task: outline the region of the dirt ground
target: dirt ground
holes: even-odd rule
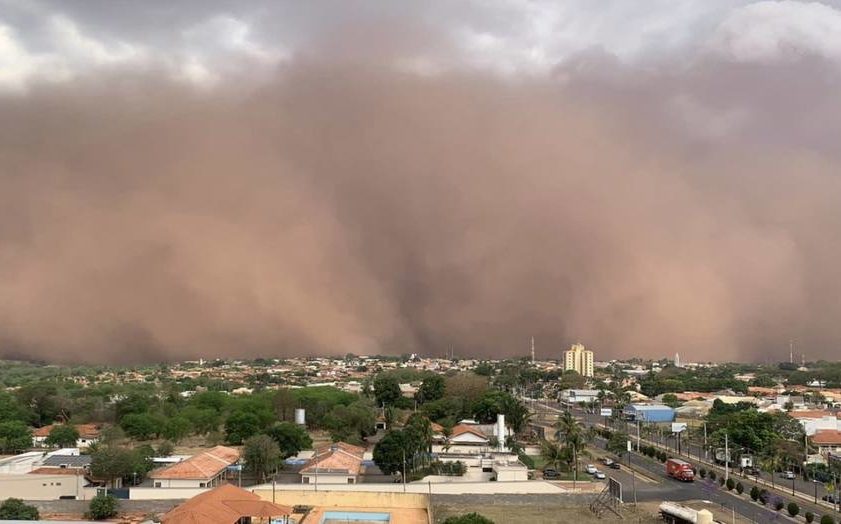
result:
[[[623,520],[610,513],[604,514],[601,519],[594,515],[587,507],[563,508],[554,507],[518,506],[478,506],[474,507],[461,505],[457,507],[436,507],[435,512],[435,523],[442,523],[447,517],[473,512],[479,513],[492,520],[497,524],[594,524],[608,522],[618,522],[647,524],[662,523],[656,514],[656,504],[652,510],[641,505],[638,512],[631,508],[623,508]]]

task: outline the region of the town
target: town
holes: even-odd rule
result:
[[[676,355],[658,360],[601,361],[580,343],[550,359],[536,359],[532,339],[530,354],[503,360],[420,355],[322,357],[243,360],[213,359],[139,366],[67,366],[8,361],[0,363],[0,467],[1,519],[34,516],[48,520],[115,518],[123,522],[232,522],[244,519],[297,523],[358,521],[419,522],[516,522],[511,513],[533,522],[557,522],[558,515],[584,522],[608,518],[702,522],[706,519],[766,522],[780,516],[824,524],[837,521],[841,467],[841,364],[790,358],[774,364],[691,362]]]

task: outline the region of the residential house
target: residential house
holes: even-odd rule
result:
[[[161,519],[161,524],[255,524],[259,522],[278,522],[292,514],[293,508],[262,500],[258,495],[229,484],[224,484],[196,496],[167,512]]]
[[[219,486],[227,478],[229,467],[236,465],[240,458],[240,452],[235,449],[223,446],[216,446],[180,462],[152,471],[149,475],[154,488],[199,488]]]
[[[101,436],[101,426],[97,424],[78,424],[75,428],[79,434],[75,447],[80,448],[86,448],[100,440]],[[48,425],[34,430],[32,439],[33,441],[33,447],[47,447],[45,442],[51,431],[57,425]]]
[[[811,436],[810,440],[813,445],[817,446],[819,455],[826,457],[831,453],[836,455],[841,453],[841,431],[834,429],[830,429],[828,430],[818,430]]]
[[[313,456],[300,471],[302,484],[354,484],[358,483],[365,452],[364,448],[343,442],[337,442],[327,446],[317,448]]]
[[[449,440],[452,445],[465,445],[487,446],[489,443],[489,439],[476,425],[466,424],[459,424],[454,426]]]

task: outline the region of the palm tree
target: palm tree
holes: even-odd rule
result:
[[[561,464],[566,463],[568,459],[566,449],[558,442],[549,441],[544,439],[541,443],[541,456],[545,461],[547,466],[552,466],[555,470],[560,469]]]
[[[584,454],[587,455],[585,448],[586,443],[592,440],[593,434],[587,431],[575,417],[569,412],[564,412],[559,417],[555,425],[555,437],[567,450],[567,456],[570,464],[575,472],[577,469],[577,456]]]
[[[505,440],[505,445],[508,450],[512,453],[519,455],[523,452],[524,448],[517,440],[513,435],[508,435]]]

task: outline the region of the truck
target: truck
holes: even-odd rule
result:
[[[669,458],[665,463],[666,473],[668,476],[684,482],[690,482],[694,481],[694,471],[691,464],[685,461],[673,458]]]

